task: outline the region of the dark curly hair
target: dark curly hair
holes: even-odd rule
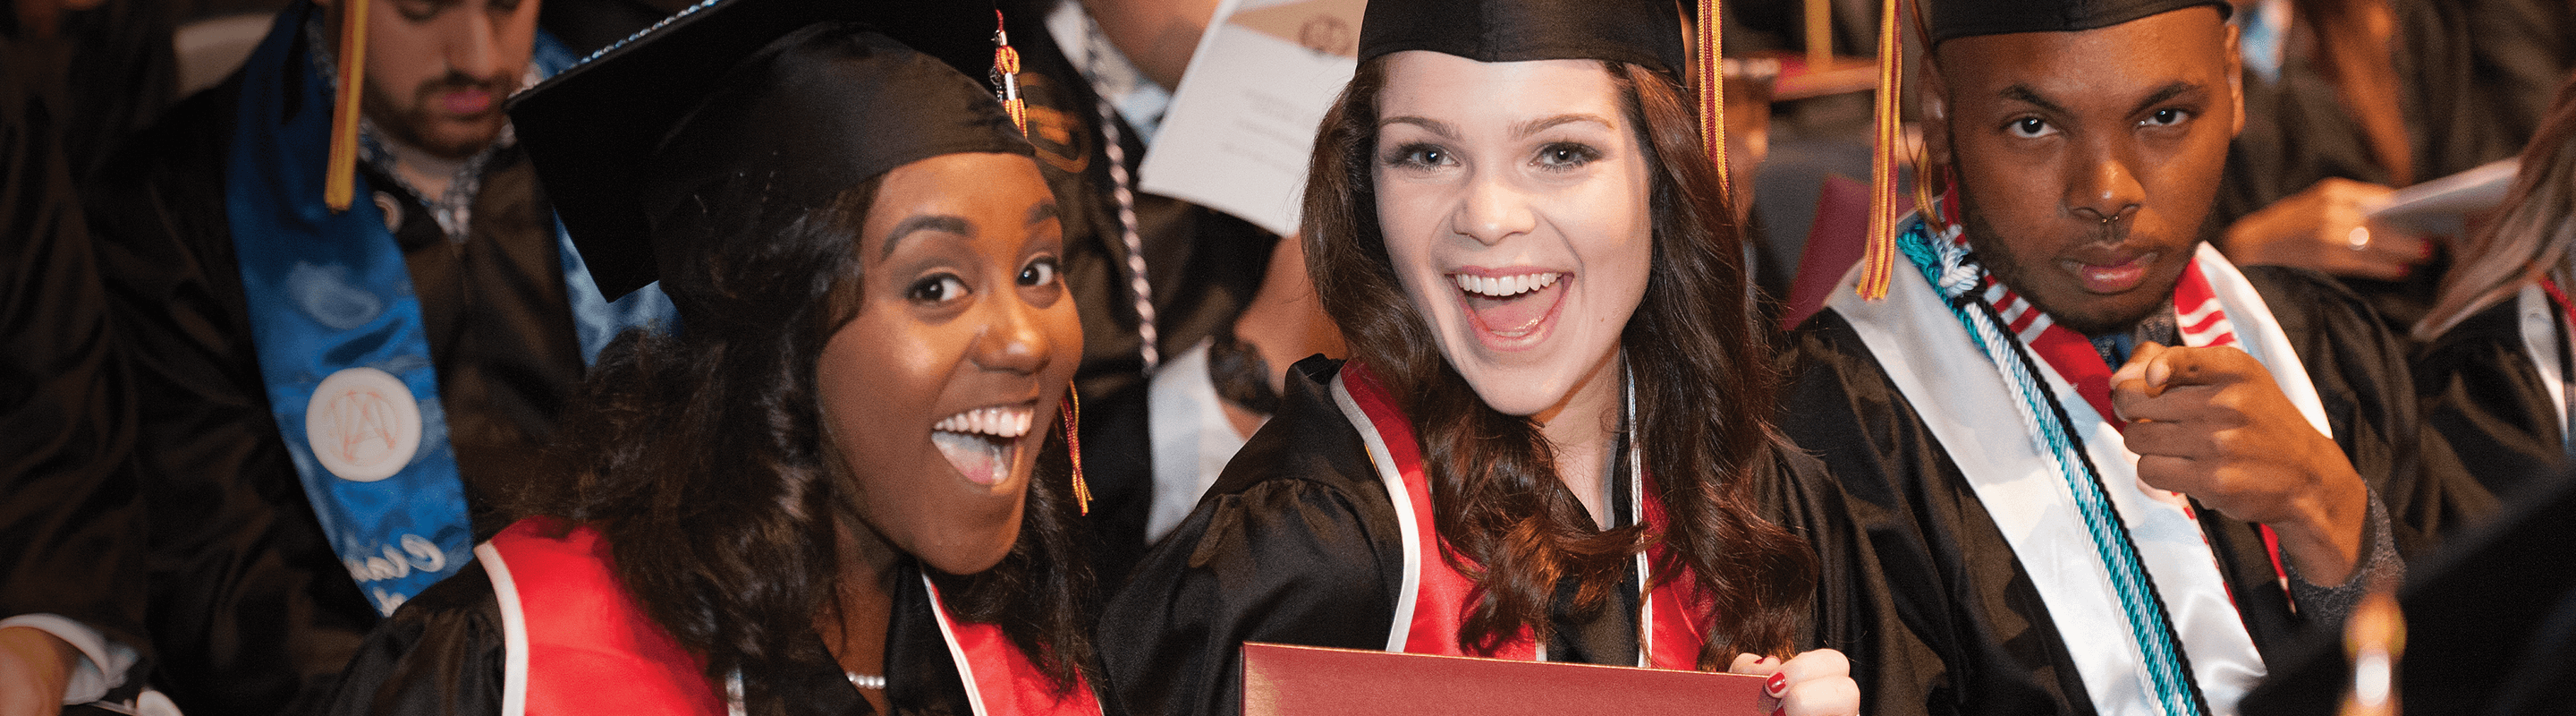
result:
[[[880,179],[868,179],[816,207],[785,205],[771,189],[780,176],[743,172],[705,186],[652,225],[655,243],[685,242],[692,260],[666,267],[662,285],[681,312],[679,332],[629,330],[604,349],[580,395],[557,427],[547,458],[549,475],[521,497],[517,513],[556,515],[597,527],[612,547],[617,577],[659,625],[705,662],[705,675],[716,684],[739,672],[749,714],[784,714],[792,694],[763,676],[837,669],[815,633],[815,617],[833,608],[839,571],[837,528],[853,514],[849,467],[829,458],[814,386],[816,359],[832,335],[859,311],[859,234]],[[1092,575],[1078,555],[1068,455],[1060,434],[1043,447],[1017,541],[1002,563],[968,577],[933,573],[947,609],[962,619],[996,624],[1066,692],[1093,664],[1085,601]]]
[[[1309,168],[1302,229],[1315,290],[1346,337],[1354,358],[1384,379],[1420,435],[1444,557],[1476,581],[1479,599],[1457,638],[1462,647],[1487,653],[1526,626],[1543,642],[1551,637],[1550,606],[1559,584],[1572,580],[1576,609],[1589,614],[1611,603],[1630,557],[1661,543],[1660,573],[1687,566],[1712,604],[1699,666],[1722,670],[1740,650],[1785,656],[1805,613],[1817,575],[1814,559],[1803,539],[1757,514],[1745,475],[1786,445],[1768,423],[1779,379],[1768,359],[1766,330],[1751,308],[1738,231],[1701,144],[1686,93],[1668,76],[1633,65],[1604,61],[1650,161],[1654,256],[1643,300],[1620,336],[1637,403],[1636,438],[1668,524],[1660,535],[1641,525],[1603,531],[1588,530],[1586,510],[1557,477],[1551,450],[1534,421],[1492,410],[1440,353],[1433,333],[1401,288],[1378,223],[1373,182],[1379,95],[1386,81],[1385,57],[1365,62],[1324,119]]]

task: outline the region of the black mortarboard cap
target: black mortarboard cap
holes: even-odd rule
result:
[[[1507,62],[1558,59],[1614,60],[1643,66],[1679,78],[1687,71],[1683,29],[1676,0],[1371,0],[1366,7],[1359,46],[1361,62],[1399,51],[1422,50],[1439,52],[1484,62]]]
[[[964,152],[1030,153],[1024,139],[982,79],[993,67],[997,18],[990,3],[910,0],[714,0],[694,7],[601,52],[513,99],[508,112],[552,202],[603,294],[613,298],[640,288],[694,257],[696,247],[654,241],[656,221],[691,204],[698,189],[732,178],[759,177],[764,181],[763,203],[817,208],[859,182],[921,158]]]
[[[2175,10],[2203,6],[2216,6],[2224,19],[2233,9],[2226,0],[1926,0],[1928,32],[1933,45],[1957,37],[2035,32],[2062,32],[2090,30],[2116,25]]]

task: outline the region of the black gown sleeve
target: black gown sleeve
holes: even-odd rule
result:
[[[500,713],[506,652],[498,602],[487,574],[479,561],[414,596],[370,634],[349,663],[323,713],[356,716],[482,716]]]
[[[1843,652],[1851,662],[1851,676],[1861,689],[1861,713],[1877,716],[1898,716],[1926,713],[1930,695],[1916,677],[1922,662],[1937,662],[1937,658],[1899,617],[1891,589],[1870,540],[1870,525],[1886,518],[1871,507],[1849,501],[1818,458],[1793,448],[1776,452],[1769,471],[1755,475],[1761,488],[1759,502],[1766,516],[1804,538],[1817,557],[1818,577],[1811,617],[1797,649],[1831,648]]]
[[[2483,520],[2498,509],[2493,495],[2470,474],[2460,455],[2454,455],[2422,418],[2408,361],[2409,348],[2355,292],[2320,274],[2298,269],[2258,266],[2241,269],[2268,305],[2298,355],[2320,397],[2335,440],[2387,509],[2399,555],[2415,559],[2433,550],[2444,536]]]
[[[1239,714],[1241,643],[1251,641],[1362,649],[1384,648],[1402,572],[1400,533],[1389,497],[1367,461],[1362,442],[1310,373],[1319,367],[1328,379],[1332,366],[1310,359],[1293,372],[1281,412],[1240,451],[1191,516],[1146,556],[1127,585],[1107,605],[1098,635],[1107,678],[1128,714]]]
[[[0,497],[0,590],[0,618],[46,612],[78,621],[127,646],[151,653],[143,632],[144,539],[137,491],[130,477],[115,470],[133,443],[130,396],[115,354],[101,277],[74,191],[72,163],[61,150],[69,129],[58,118],[62,109],[45,106],[33,84],[43,80],[23,67],[0,68]]]
[[[2469,317],[2423,347],[2413,362],[2416,391],[2428,428],[2451,456],[2476,456],[2476,479],[2499,497],[2510,496],[2535,483],[2556,478],[2565,459],[2558,417],[2560,413],[2524,346],[2516,303],[2511,299]]]

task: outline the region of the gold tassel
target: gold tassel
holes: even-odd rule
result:
[[[1068,400],[1063,404],[1061,425],[1068,444],[1072,473],[1071,480],[1075,497],[1082,516],[1086,516],[1093,498],[1083,474],[1081,449],[1079,439],[1079,398],[1078,387],[1068,385]]]
[[[1878,53],[1878,87],[1875,102],[1875,127],[1872,156],[1871,212],[1862,272],[1856,290],[1861,297],[1872,300],[1882,299],[1887,294],[1895,259],[1897,161],[1902,137],[1900,112],[1902,91],[1901,39],[1898,33],[1901,0],[1883,0]]]
[[[1021,70],[1021,59],[1015,48],[1009,44],[1003,13],[996,8],[997,29],[994,38],[997,46],[994,59],[993,81],[999,88],[999,100],[1016,127],[1025,137],[1027,133],[1027,117],[1026,106],[1017,86],[1016,76]]]
[[[333,212],[346,211],[353,201],[365,60],[367,11],[372,0],[338,0],[342,14],[337,71],[338,87],[333,112],[324,197],[326,205]]]
[[[1699,119],[1701,135],[1710,159],[1716,170],[1722,195],[1731,203],[1733,195],[1727,155],[1724,108],[1724,79],[1722,69],[1722,23],[1719,15],[1722,3],[1718,0],[1697,0],[1698,13],[1695,80],[1699,87]]]

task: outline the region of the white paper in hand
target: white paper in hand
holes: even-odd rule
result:
[[[1201,40],[1140,171],[1140,189],[1222,210],[1282,235],[1296,234],[1303,182],[1316,130],[1326,110],[1352,75],[1365,0],[1223,0]]]

